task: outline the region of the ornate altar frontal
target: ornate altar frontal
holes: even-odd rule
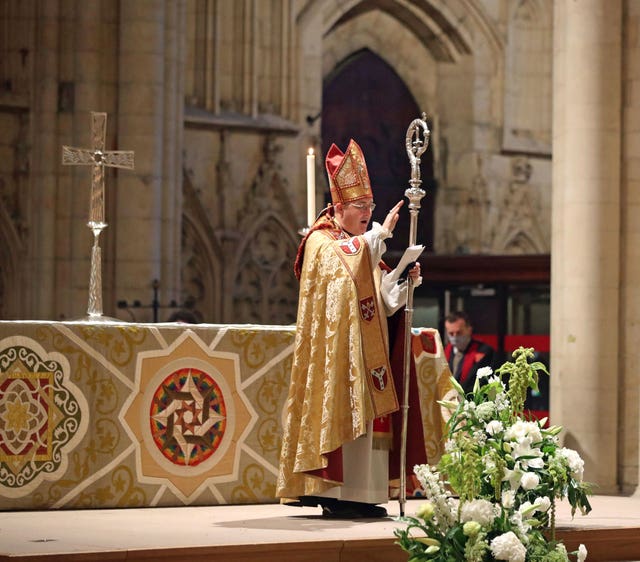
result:
[[[287,393],[295,327],[201,325],[20,322],[0,322],[0,509],[26,509],[161,506],[273,502],[280,444],[281,413]]]

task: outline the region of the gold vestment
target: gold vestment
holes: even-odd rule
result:
[[[382,385],[385,391],[393,392],[394,404],[378,415],[398,409],[393,382],[388,364],[388,344],[385,331],[379,335],[370,333],[366,310],[372,305],[359,291],[363,276],[377,277],[373,291],[376,319],[386,329],[386,318],[379,294],[380,268],[372,266],[365,239],[359,235],[346,241],[335,231],[326,229],[311,232],[306,241],[301,274],[296,336],[289,394],[285,412],[284,431],[276,496],[283,498],[317,495],[341,482],[311,473],[328,467],[327,455],[366,433],[367,425],[377,415],[370,395],[378,391],[372,385],[365,346],[370,346],[377,354],[385,353],[387,377]],[[349,242],[366,250],[353,255],[338,246]],[[345,255],[358,262],[354,268],[345,263]]]

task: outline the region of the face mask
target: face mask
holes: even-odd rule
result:
[[[448,336],[450,342],[452,346],[461,351],[465,350],[469,343],[471,338],[470,335],[458,335],[456,336]]]

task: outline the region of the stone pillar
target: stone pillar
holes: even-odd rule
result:
[[[164,124],[163,157],[164,182],[163,187],[163,214],[161,268],[161,284],[160,288],[161,302],[167,303],[173,300],[181,302],[180,286],[181,278],[181,236],[182,196],[184,109],[184,85],[183,78],[186,4],[183,0],[165,3],[166,16],[165,37]],[[169,316],[172,311],[165,311],[160,316],[161,321]]]
[[[105,110],[101,87],[106,80],[104,61],[101,57],[108,47],[107,34],[99,32],[105,28],[104,15],[99,3],[70,4],[47,3],[38,11],[41,23],[38,27],[36,94],[34,98],[33,125],[36,160],[34,164],[34,200],[38,202],[32,210],[33,235],[30,240],[34,266],[29,283],[29,292],[36,301],[30,306],[33,318],[58,320],[85,317],[87,309],[91,246],[93,239],[87,225],[91,176],[90,167],[60,166],[62,144],[90,148],[90,112]]]
[[[165,3],[160,0],[150,0],[146,2],[124,2],[120,4],[119,102],[118,107],[118,148],[135,151],[135,172],[121,172],[118,176],[116,211],[115,300],[138,301],[145,305],[150,305],[153,297],[152,283],[155,278],[161,280],[163,216],[167,203],[163,196],[167,180],[165,164],[165,93]],[[134,311],[136,321],[152,321],[151,309],[139,309]],[[118,312],[119,317],[131,318]]]
[[[35,90],[32,123],[32,129],[38,131],[37,140],[38,146],[33,151],[31,186],[32,200],[29,216],[30,229],[29,244],[29,275],[25,276],[26,283],[24,289],[28,296],[27,311],[23,316],[30,319],[57,320],[54,303],[55,299],[56,213],[56,194],[58,186],[57,172],[59,168],[60,150],[57,126],[58,67],[59,37],[57,25],[59,14],[58,3],[44,3],[41,8],[40,23],[36,39],[37,49],[36,72],[40,79],[34,83]]]
[[[622,492],[626,494],[633,492],[640,496],[640,406],[640,336],[640,64],[640,38],[636,31],[640,25],[640,3],[630,0],[625,7],[625,18],[623,68],[622,159],[621,228],[622,235],[621,254],[621,331],[620,338],[621,406],[620,419],[621,449],[620,453],[621,465],[620,469]]]
[[[619,358],[620,244],[620,137],[622,6],[620,0],[558,0],[554,3],[553,148],[551,340],[551,422],[564,426],[564,445],[578,450],[586,462],[585,479],[598,484],[598,493],[616,492],[617,488]]]

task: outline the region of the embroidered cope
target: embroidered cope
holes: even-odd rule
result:
[[[296,336],[289,394],[285,409],[284,430],[277,490],[277,497],[292,498],[308,495],[319,495],[342,482],[341,455],[337,471],[328,470],[340,448],[371,431],[371,423],[376,416],[392,412],[398,408],[388,357],[388,336],[386,330],[386,318],[406,302],[406,284],[389,284],[383,288],[390,306],[384,303],[380,293],[383,273],[378,264],[385,249],[384,239],[390,234],[375,223],[373,228],[364,235],[350,238],[338,229],[328,228],[311,232],[303,246],[304,256],[301,274]],[[376,401],[383,392],[387,397],[382,406],[376,407],[372,395]]]

